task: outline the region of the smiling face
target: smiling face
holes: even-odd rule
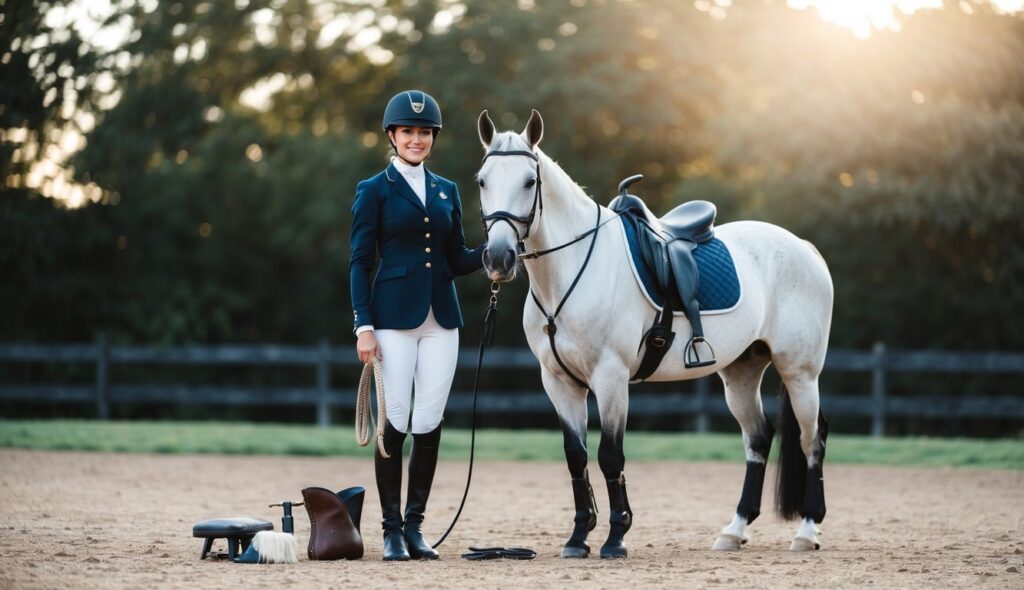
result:
[[[388,132],[388,137],[394,146],[399,158],[411,165],[417,165],[424,161],[429,155],[432,147],[434,136],[434,130],[427,127],[414,127],[398,126]]]

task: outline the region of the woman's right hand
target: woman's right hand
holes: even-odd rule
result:
[[[382,359],[382,356],[379,345],[374,335],[373,330],[369,330],[358,334],[356,347],[358,356],[360,361],[365,364],[370,363],[375,356],[378,359]]]

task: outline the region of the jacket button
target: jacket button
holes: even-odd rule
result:
[[[426,247],[425,250],[426,253],[430,253],[431,252],[431,248],[430,247]]]
[[[426,268],[431,268],[431,266],[432,266],[430,262],[428,262],[424,264]]]
[[[425,238],[429,239],[431,236],[431,234],[430,233],[426,233],[425,236]]]
[[[429,217],[424,217],[423,221],[426,223],[429,223]]]

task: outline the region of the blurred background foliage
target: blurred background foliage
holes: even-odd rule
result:
[[[777,223],[814,242],[829,263],[837,291],[831,346],[865,348],[880,340],[892,348],[1022,350],[1024,341],[1024,18],[998,13],[986,3],[956,2],[901,18],[902,31],[876,31],[867,41],[781,2],[717,3],[714,18],[707,2],[566,0],[537,1],[363,0],[112,1],[105,25],[124,39],[112,47],[90,42],[51,15],[71,17],[78,2],[30,0],[4,3],[0,32],[0,191],[0,341],[91,341],[101,334],[116,344],[330,341],[344,347],[353,343],[347,281],[348,236],[354,184],[385,166],[387,150],[378,124],[389,96],[410,86],[428,91],[441,102],[446,124],[428,166],[461,184],[470,243],[483,241],[473,180],[482,151],[475,133],[475,118],[485,107],[500,127],[521,130],[532,107],[546,117],[544,148],[599,202],[608,203],[620,178],[639,172],[647,178],[636,190],[661,212],[686,199],[707,198],[719,206],[719,223],[750,218]],[[476,342],[488,282],[481,274],[459,280],[468,343]],[[525,297],[526,281],[504,290],[499,342],[523,345],[518,307]],[[59,170],[52,160],[71,154]]]

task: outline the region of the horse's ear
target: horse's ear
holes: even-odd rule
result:
[[[524,131],[524,135],[531,147],[531,149],[536,147],[543,137],[543,120],[539,112],[535,109],[533,109],[529,120]]]
[[[485,148],[489,147],[494,135],[495,129],[494,123],[490,118],[487,110],[485,108],[478,117],[478,133],[482,143]]]

